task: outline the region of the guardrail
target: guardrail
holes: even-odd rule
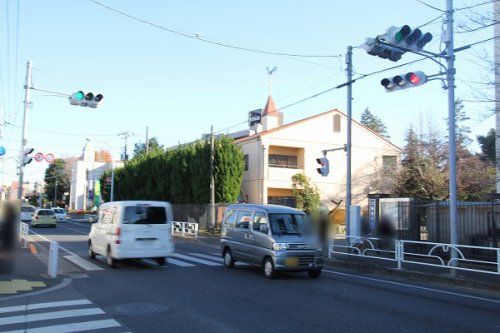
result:
[[[398,240],[368,237],[347,236],[341,235],[341,238],[337,236],[329,242],[328,255],[331,259],[333,254],[362,257],[396,262],[398,270],[402,268],[402,264],[406,263],[434,267],[500,275],[500,248],[441,243],[422,241]],[[342,239],[343,244],[339,244]]]
[[[21,243],[23,248],[27,248],[28,246],[29,225],[28,223],[20,222],[19,237],[19,239]]]
[[[196,239],[198,236],[198,223],[190,222],[184,222],[172,221],[171,235],[172,234],[173,236],[175,232],[179,233],[183,236],[187,235],[186,234],[190,235],[194,235]]]

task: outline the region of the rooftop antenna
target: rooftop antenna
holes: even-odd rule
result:
[[[275,66],[271,69],[268,67],[266,67],[267,73],[269,77],[268,81],[269,91],[269,96],[271,95],[272,79],[272,75],[276,70],[277,72],[277,67]]]

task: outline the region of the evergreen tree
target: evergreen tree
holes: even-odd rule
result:
[[[482,135],[477,136],[477,140],[481,148],[481,159],[484,161],[488,161],[494,164],[495,164],[496,157],[495,144],[495,129],[491,128],[493,129],[490,129],[486,136]]]
[[[133,153],[134,151],[134,157],[136,157],[146,152],[146,144],[143,142],[138,142],[134,144],[134,148]],[[163,150],[163,145],[160,145],[156,137],[153,137],[149,139],[149,151],[150,153],[158,149]]]
[[[296,202],[296,208],[302,210],[307,214],[313,214],[317,212],[320,206],[320,196],[319,191],[316,185],[311,184],[310,178],[301,173],[299,173],[292,176],[292,193],[295,198]]]
[[[361,117],[360,123],[365,126],[372,130],[378,134],[386,139],[389,139],[390,137],[388,133],[387,128],[380,118],[370,112],[369,108],[368,107],[362,112]]]
[[[46,170],[44,179],[45,183],[45,192],[47,196],[47,201],[53,202],[54,198],[55,190],[57,180],[57,194],[56,201],[61,201],[65,192],[69,192],[70,188],[70,179],[69,175],[66,171],[66,161],[62,159],[55,159],[53,163],[50,163]],[[65,203],[68,204],[69,198],[67,198]]]

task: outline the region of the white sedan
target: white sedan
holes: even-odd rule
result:
[[[65,220],[66,218],[66,211],[64,209],[60,208],[52,208],[53,213],[54,212],[56,219],[60,221],[61,220]]]

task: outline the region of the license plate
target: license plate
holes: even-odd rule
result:
[[[298,266],[299,264],[299,259],[296,257],[289,257],[291,258],[286,258],[285,261],[285,265],[288,266]]]

